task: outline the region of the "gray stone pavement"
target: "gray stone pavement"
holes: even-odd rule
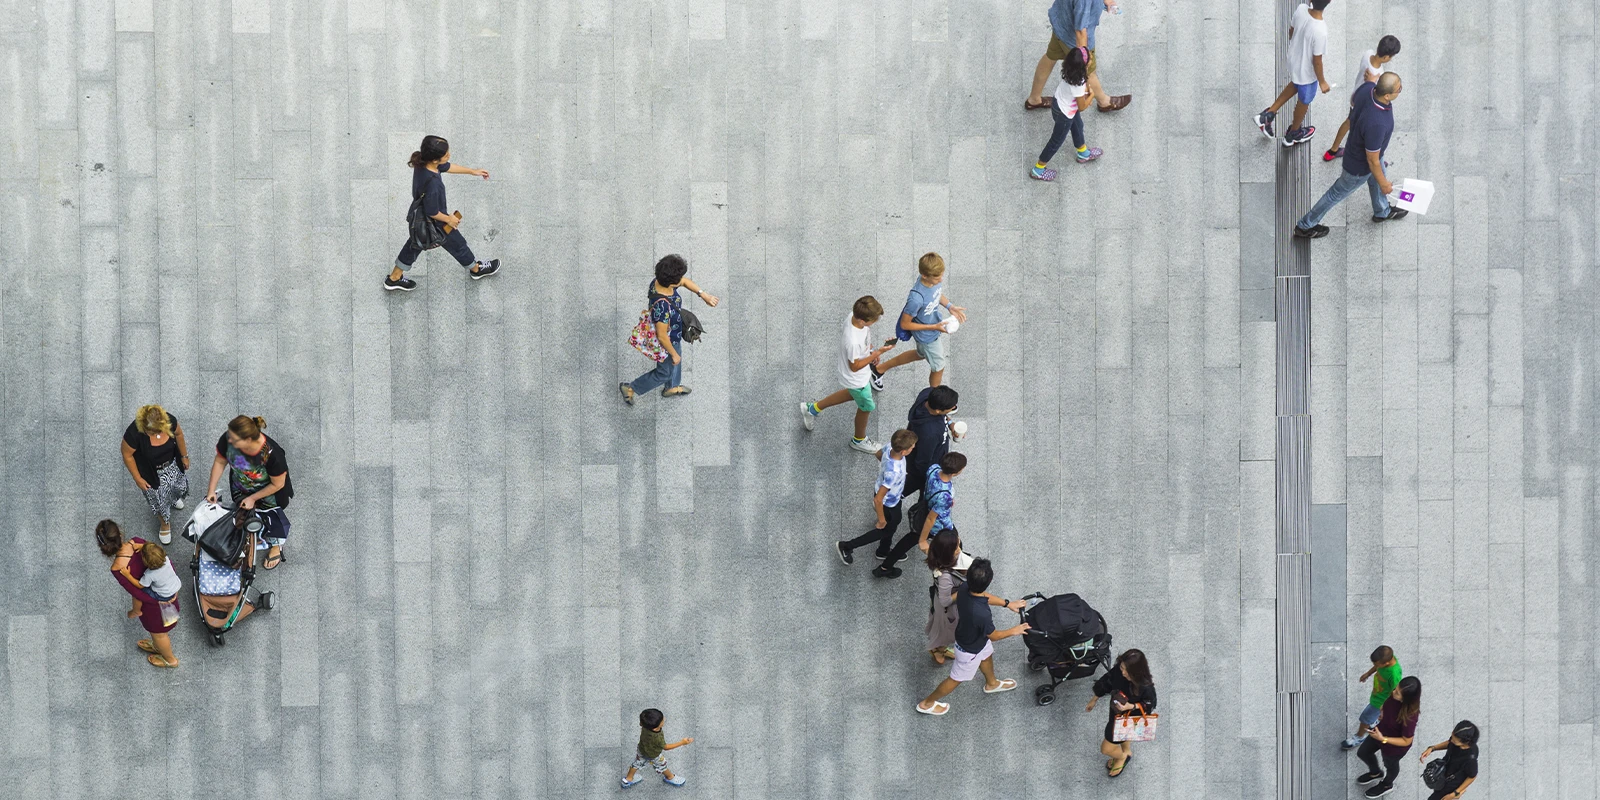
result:
[[[582,1],[0,1],[0,202],[12,225],[0,248],[0,524],[6,529],[0,781],[18,798],[120,796],[131,783],[174,797],[610,797],[631,753],[639,709],[657,705],[694,746],[668,754],[696,797],[1194,797],[1270,797],[1274,791],[1272,157],[1246,119],[1272,95],[1272,2],[1129,1],[1099,32],[1102,79],[1133,107],[1086,121],[1105,158],[1043,186],[1022,172],[1049,134],[1049,116],[1018,108],[1046,38],[1045,2]],[[1314,488],[1319,547],[1316,602],[1318,797],[1344,797],[1353,768],[1332,747],[1364,698],[1350,678],[1380,639],[1428,684],[1423,731],[1434,740],[1463,715],[1486,727],[1482,797],[1594,796],[1594,233],[1594,12],[1581,1],[1336,3],[1329,62],[1338,81],[1383,31],[1404,40],[1395,170],[1439,184],[1432,213],[1375,231],[1355,197],[1313,249]],[[911,712],[941,675],[921,652],[925,581],[916,564],[892,584],[839,565],[828,544],[867,525],[871,459],[845,449],[849,413],[832,410],[806,435],[793,406],[834,387],[838,320],[860,293],[898,306],[920,252],[945,254],[951,294],[971,311],[948,374],[972,431],[956,517],[971,548],[996,560],[1000,593],[1077,591],[1105,612],[1119,645],[1147,650],[1162,694],[1163,731],[1115,784],[1105,784],[1084,684],[1047,709],[1032,706],[1019,641],[998,646],[1000,674],[1024,678],[1024,691],[990,698],[965,686],[942,721]],[[234,413],[262,414],[289,452],[297,489],[291,562],[261,578],[282,600],[214,649],[187,618],[175,634],[181,670],[149,669],[89,531],[102,516],[154,530],[116,451],[134,407],[167,404],[201,454]],[[439,252],[421,261],[422,292],[390,297],[377,287],[403,237],[411,152],[426,131],[450,136],[459,163],[491,169],[493,180],[447,179],[473,248],[505,262],[505,275],[474,284]],[[687,361],[691,398],[621,407],[612,388],[647,364],[624,344],[656,256],[686,253],[695,279],[724,299]],[[874,431],[887,437],[924,381],[913,369],[891,373]],[[1332,96],[1312,110],[1323,147],[1341,115]]]

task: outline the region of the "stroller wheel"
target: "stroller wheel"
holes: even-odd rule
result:
[[[222,646],[226,644],[223,633],[213,633],[211,636],[213,643],[218,646]]]
[[[263,611],[271,610],[274,606],[274,593],[270,591],[259,593],[256,604],[259,609]]]
[[[1040,661],[1030,659],[1028,663],[1029,670],[1037,672],[1044,669],[1044,663]]]
[[[1046,706],[1051,704],[1054,702],[1055,698],[1053,691],[1047,691],[1036,696],[1036,703],[1041,706]],[[1044,689],[1049,687],[1040,687]]]

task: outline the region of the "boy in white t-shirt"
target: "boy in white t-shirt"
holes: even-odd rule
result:
[[[1290,80],[1271,106],[1254,117],[1255,124],[1267,138],[1275,138],[1274,123],[1276,114],[1291,97],[1297,97],[1292,123],[1283,140],[1285,147],[1309,141],[1316,129],[1303,123],[1309,106],[1319,92],[1326,93],[1331,90],[1331,85],[1325,80],[1322,61],[1328,38],[1328,30],[1322,14],[1332,0],[1306,0],[1310,4],[1297,7],[1292,15],[1286,56]]]
[[[1375,83],[1383,73],[1392,71],[1388,65],[1401,49],[1400,41],[1394,35],[1385,35],[1380,40],[1376,49],[1367,51],[1358,64],[1358,71],[1352,92],[1352,108],[1354,103],[1353,92],[1367,82]],[[1323,160],[1329,162],[1343,155],[1342,143],[1349,130],[1350,125],[1348,115],[1342,123],[1330,148],[1324,153]]]
[[[145,566],[145,570],[139,580],[144,589],[160,601],[170,601],[181,591],[182,583],[164,549],[157,543],[147,541],[139,551],[139,555]]]
[[[881,356],[892,350],[897,343],[895,338],[874,349],[870,345],[870,325],[882,317],[882,305],[873,296],[863,296],[854,303],[852,312],[845,322],[841,339],[839,369],[840,382],[843,388],[818,401],[801,403],[802,422],[806,430],[813,430],[815,418],[826,408],[854,399],[857,409],[851,449],[871,454],[878,452],[880,445],[867,438],[867,426],[870,414],[875,408],[870,381],[869,365],[877,363]]]

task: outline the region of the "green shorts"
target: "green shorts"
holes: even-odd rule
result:
[[[875,402],[872,395],[872,390],[870,386],[857,388],[847,388],[847,391],[855,402],[858,410],[865,412],[871,412],[875,410]]]

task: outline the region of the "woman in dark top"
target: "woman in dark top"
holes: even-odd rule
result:
[[[125,541],[119,526],[112,520],[106,519],[97,524],[95,531],[97,544],[103,555],[112,558],[111,571],[113,576],[132,598],[132,608],[127,614],[127,618],[137,618],[151,638],[137,641],[137,647],[147,654],[147,661],[153,666],[167,668],[177,667],[179,662],[173,651],[169,633],[178,622],[179,602],[176,596],[165,602],[149,593],[140,582],[146,568],[141,558],[134,557],[147,543],[140,537]]]
[[[1101,697],[1111,694],[1111,707],[1101,746],[1102,753],[1108,756],[1107,769],[1109,777],[1118,777],[1131,759],[1131,742],[1114,742],[1114,726],[1118,716],[1141,708],[1145,712],[1155,712],[1157,697],[1145,655],[1139,649],[1130,649],[1120,655],[1111,669],[1093,684],[1094,696],[1086,706],[1086,712],[1093,710]]]
[[[1367,798],[1381,797],[1393,789],[1393,783],[1398,773],[1400,762],[1412,745],[1420,711],[1421,683],[1415,676],[1407,676],[1401,680],[1381,708],[1379,721],[1359,747],[1356,754],[1368,766],[1368,771],[1357,778],[1357,784],[1373,784],[1364,792]],[[1380,750],[1382,759],[1381,767],[1379,760]]]
[[[665,386],[662,393],[663,397],[677,397],[689,394],[691,388],[681,386],[682,333],[683,329],[682,302],[677,290],[680,286],[694,293],[709,307],[716,307],[718,298],[705,292],[686,276],[688,264],[680,255],[670,254],[659,260],[655,266],[656,277],[647,291],[647,302],[656,335],[667,356],[652,370],[643,374],[630,383],[619,383],[619,391],[625,404],[632,405],[637,394],[648,392],[659,386]]]
[[[1479,729],[1471,721],[1463,720],[1456,724],[1448,741],[1426,747],[1418,760],[1425,763],[1431,754],[1440,750],[1446,751],[1440,779],[1434,792],[1429,796],[1429,800],[1458,800],[1469,785],[1475,781],[1478,773],[1478,747]]]
[[[430,135],[424,137],[419,150],[414,152],[407,164],[414,169],[412,199],[422,198],[422,213],[438,225],[450,225],[453,229],[445,236],[442,247],[466,268],[474,281],[493,274],[499,270],[499,260],[476,260],[460,229],[463,220],[449,212],[441,173],[472,174],[488,180],[489,171],[450,164],[450,144],[442,137]],[[386,290],[410,291],[416,288],[416,282],[404,276],[404,271],[413,266],[422,249],[409,238],[397,257],[396,264],[384,284]]]
[[[223,436],[219,438],[207,488],[207,501],[217,502],[217,486],[224,471],[228,471],[230,495],[236,507],[257,510],[267,527],[263,539],[270,545],[263,566],[269,570],[286,560],[282,553],[282,547],[291,529],[285,510],[294,493],[287,466],[286,450],[264,433],[266,422],[263,418],[240,415],[232,420]]]
[[[159,540],[163,545],[171,542],[171,511],[175,508],[181,509],[189,488],[186,472],[190,465],[184,435],[175,417],[158,405],[147,405],[140,408],[124,433],[121,451],[125,465],[156,516],[160,519]]]

